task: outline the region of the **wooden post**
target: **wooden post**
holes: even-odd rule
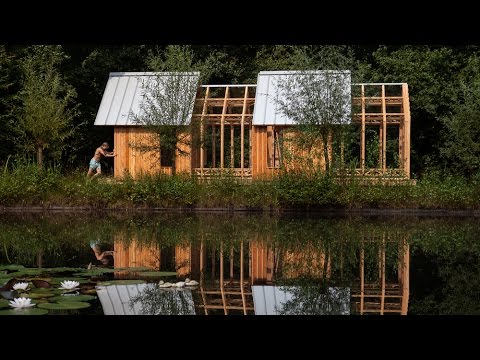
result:
[[[208,315],[208,312],[206,299],[204,291],[204,245],[203,240],[201,240],[200,249],[200,287],[202,299],[203,302],[205,315]]]
[[[386,112],[386,107],[385,90],[385,86],[386,85],[382,84],[382,114],[383,112],[382,121],[382,129],[383,127],[382,136],[382,168],[384,174],[386,171],[386,151],[387,133]]]
[[[402,276],[401,282],[402,290],[402,297],[401,304],[402,302],[401,313],[403,315],[407,315],[408,310],[409,292],[409,245],[405,239],[403,242],[403,247]]]
[[[227,315],[228,311],[226,305],[226,301],[224,287],[224,270],[223,251],[223,242],[221,242],[220,245],[220,287],[222,299],[223,306],[224,310],[224,314]]]
[[[386,260],[385,255],[386,250],[385,247],[385,232],[383,235],[381,249],[381,271],[382,269],[381,276],[381,297],[380,314],[382,315],[384,314],[385,300],[385,284],[386,286],[385,271],[386,268],[385,263]]]
[[[215,124],[212,124],[212,167],[215,168],[216,166],[216,128]]]
[[[360,260],[360,314],[362,315],[364,311],[364,254],[363,241],[361,245]]]
[[[361,140],[360,144],[361,150],[361,155],[360,162],[362,173],[363,174],[365,170],[365,86],[361,84]]]
[[[241,125],[240,134],[240,140],[241,138],[240,145],[240,160],[241,176],[243,179],[244,165],[244,135],[245,117],[247,109],[248,88],[246,85],[245,89],[244,100],[243,104],[241,122],[240,127]]]
[[[244,290],[244,261],[243,257],[244,257],[243,245],[243,241],[241,241],[240,246],[240,286],[242,299],[242,303],[244,312],[244,315],[247,315],[246,304],[246,302]]]
[[[233,170],[234,166],[234,126],[232,122],[230,125],[230,166]]]
[[[233,244],[230,251],[230,279],[232,282],[234,275],[234,253]]]
[[[207,86],[204,100],[201,119],[200,128],[200,169],[201,177],[203,177],[204,156],[204,120],[207,110],[207,102],[209,95],[210,87]]]
[[[220,135],[220,168],[223,169],[224,167],[224,126],[225,118],[227,107],[227,101],[229,93],[229,88],[227,85],[225,92],[225,94],[223,106],[221,119],[220,130],[221,134]]]
[[[402,86],[403,103],[404,121],[404,167],[405,175],[410,179],[410,127],[411,125],[410,112],[409,95],[408,84],[404,83]]]

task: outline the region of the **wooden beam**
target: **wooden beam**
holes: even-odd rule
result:
[[[246,302],[244,290],[244,258],[243,260],[244,254],[243,245],[243,241],[241,241],[240,246],[240,281],[242,301],[244,311],[244,315],[247,315],[246,304]]]
[[[409,293],[409,262],[410,258],[409,247],[408,241],[404,240],[403,245],[403,251],[402,278],[401,287],[402,285],[402,299],[401,314],[406,316],[408,311]]]
[[[364,311],[364,262],[364,254],[363,241],[361,245],[360,260],[360,314],[362,315]]]
[[[229,93],[229,88],[227,85],[225,92],[225,94],[223,106],[221,119],[220,130],[220,168],[223,169],[224,167],[224,127],[225,117],[227,109],[227,101]]]
[[[406,177],[410,179],[410,129],[411,123],[410,112],[409,95],[408,84],[403,84],[402,87],[403,102],[404,122],[404,169]]]
[[[224,313],[226,316],[228,312],[226,304],[226,300],[224,290],[224,269],[223,250],[223,242],[221,242],[220,245],[220,287],[222,298]]]
[[[244,137],[245,133],[244,129],[245,123],[245,117],[247,109],[248,90],[248,86],[246,86],[245,89],[244,99],[243,104],[242,113],[242,117],[240,127],[241,125],[240,132],[240,139],[241,137],[240,146],[240,166],[242,173],[242,177],[243,179],[244,159]]]
[[[203,240],[201,240],[200,249],[200,287],[202,299],[204,305],[204,309],[205,315],[208,315],[207,304],[206,297],[204,291],[204,245]]]
[[[360,158],[360,165],[362,172],[363,173],[365,169],[365,86],[361,84],[361,134],[360,149],[361,153]]]
[[[215,168],[216,168],[216,126],[214,125],[212,125],[212,167]]]
[[[203,177],[204,155],[204,130],[205,132],[204,124],[205,116],[207,112],[207,99],[209,95],[210,89],[207,85],[206,89],[205,96],[203,103],[202,114],[200,125],[200,170],[201,176]]]
[[[380,314],[382,315],[384,314],[385,302],[385,285],[386,281],[385,276],[385,272],[386,268],[385,263],[386,259],[385,236],[385,232],[383,235],[381,247],[381,295]]]
[[[230,124],[230,167],[233,168],[234,168],[234,128],[233,124]]]
[[[383,116],[382,121],[382,152],[382,168],[385,173],[386,169],[386,148],[387,136],[387,132],[386,123],[387,125],[386,112],[385,91],[385,86],[386,85],[382,84],[382,112]]]

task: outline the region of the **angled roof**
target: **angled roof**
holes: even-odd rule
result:
[[[350,123],[351,101],[351,74],[349,70],[342,71],[332,70],[316,70],[314,71],[263,71],[259,73],[257,83],[255,103],[253,117],[253,125],[296,125],[295,121],[282,114],[278,108],[278,101],[284,99],[282,92],[277,85],[281,81],[291,81],[292,87],[289,92],[299,96],[299,101],[305,101],[305,93],[302,93],[301,85],[307,81],[312,81],[321,87],[323,82],[327,87],[327,79],[335,79],[335,83],[340,85],[344,99],[344,115],[342,119],[338,119],[338,123]]]
[[[329,287],[325,294],[315,294],[302,298],[297,295],[301,293],[301,287],[297,286],[290,286],[252,285],[252,292],[254,303],[254,309],[255,315],[278,315],[282,314],[287,315],[291,314],[302,315],[321,315],[325,314],[346,315],[350,315],[350,288]],[[306,301],[309,302],[308,306],[304,306]]]
[[[94,125],[126,126],[140,125],[134,121],[134,116],[142,116],[142,105],[145,101],[145,87],[152,82],[158,81],[159,77],[164,77],[160,83],[167,83],[172,78],[174,73],[162,72],[111,72],[97,113]],[[199,72],[177,72],[174,76],[189,76],[197,85],[200,74]],[[189,123],[191,119],[191,115],[193,111],[193,102],[187,119],[180,119],[177,121],[181,124]],[[196,94],[196,87],[189,95],[194,98]]]
[[[172,307],[177,309],[175,315],[195,315],[195,310],[191,290],[192,289],[184,288],[179,289],[175,288],[160,289],[155,287],[155,284],[134,284],[130,285],[119,285],[97,286],[96,290],[105,315],[169,315],[173,314]],[[162,293],[169,296],[165,300],[165,304],[153,303],[157,300],[159,300]],[[148,299],[148,290],[156,297]],[[177,304],[172,306],[172,301]],[[133,300],[138,297],[138,301]]]

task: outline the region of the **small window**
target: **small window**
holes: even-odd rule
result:
[[[272,126],[267,126],[267,168],[281,168],[281,149],[282,139],[283,133],[281,129],[278,129]]]
[[[160,151],[161,159],[161,167],[172,167],[173,165],[173,151],[176,149],[172,149],[169,147],[167,148],[161,147]]]

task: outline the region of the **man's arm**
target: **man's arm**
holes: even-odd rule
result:
[[[117,155],[115,151],[115,149],[111,152],[104,152],[104,156],[107,157],[115,157]]]

